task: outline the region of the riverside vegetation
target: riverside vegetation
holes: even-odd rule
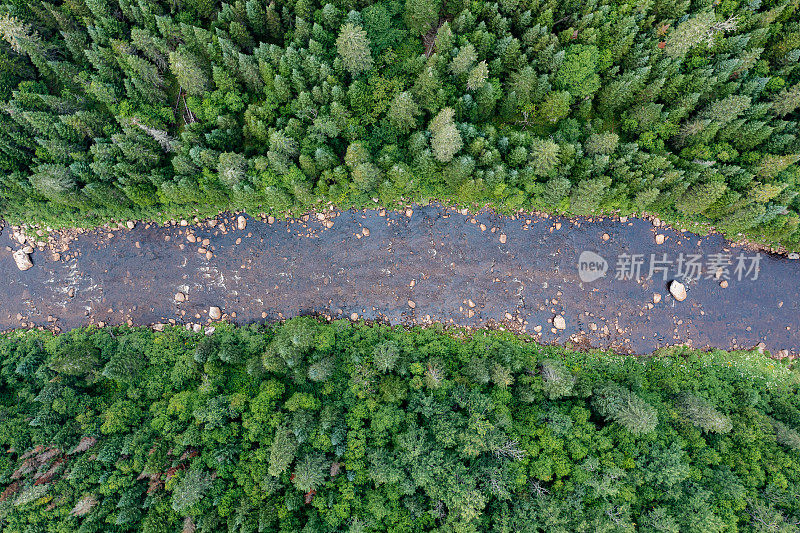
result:
[[[85,225],[117,218],[217,212],[222,209],[251,209],[275,213],[310,209],[319,201],[343,207],[365,205],[374,197],[388,206],[400,200],[437,198],[460,204],[490,204],[504,211],[525,208],[585,215],[601,212],[654,212],[670,220],[706,222],[733,236],[743,232],[760,241],[797,248],[800,238],[798,106],[800,101],[800,20],[795,0],[591,0],[445,0],[322,2],[311,0],[154,1],[150,0],[3,0],[0,13],[0,211],[12,220]]]
[[[786,360],[777,361],[757,352],[699,352],[680,347],[642,359],[542,346],[506,332],[443,333],[440,329],[405,329],[300,318],[275,327],[219,325],[208,337],[176,326],[157,333],[145,328],[85,328],[58,335],[36,330],[10,332],[0,336],[0,526],[7,532],[141,532],[372,531],[512,532],[643,531],[655,532],[796,531],[800,513],[800,372]]]

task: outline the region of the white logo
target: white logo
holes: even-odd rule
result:
[[[608,263],[604,258],[596,253],[589,251],[584,251],[579,255],[578,269],[579,277],[582,281],[587,283],[592,282],[600,278],[605,276],[608,269]]]

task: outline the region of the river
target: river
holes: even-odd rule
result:
[[[76,235],[57,259],[51,249],[32,253],[33,269],[18,271],[8,248],[0,249],[0,329],[41,326],[64,330],[90,324],[209,323],[209,307],[216,306],[235,323],[268,322],[305,314],[374,320],[403,325],[438,323],[469,327],[502,327],[532,334],[542,342],[612,349],[619,352],[644,354],[662,346],[685,343],[697,348],[751,348],[761,343],[774,353],[784,349],[797,355],[800,342],[800,261],[738,248],[718,235],[702,236],[657,226],[644,219],[573,219],[532,215],[509,217],[486,211],[473,215],[436,205],[400,212],[379,210],[327,212],[323,220],[314,215],[292,220],[268,221],[248,216],[245,230],[237,229],[235,215],[221,216],[215,224],[165,225],[139,223],[132,229],[99,229]],[[680,277],[685,278],[689,296],[680,303],[669,295],[668,281]],[[7,226],[0,237],[12,249],[20,248]],[[554,329],[557,315],[564,318],[564,329]],[[664,235],[664,244],[656,244],[657,234]],[[179,291],[186,301],[174,300]]]

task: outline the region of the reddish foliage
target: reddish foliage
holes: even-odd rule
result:
[[[313,500],[316,493],[315,489],[311,489],[308,493],[305,494],[305,504],[310,504]]]
[[[0,502],[2,502],[14,494],[18,491],[20,487],[20,481],[15,481],[8,486],[0,495]]]

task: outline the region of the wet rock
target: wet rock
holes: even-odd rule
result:
[[[563,330],[566,329],[566,325],[565,318],[561,315],[556,315],[553,320],[554,327],[559,330]]]
[[[676,280],[672,280],[669,286],[669,290],[674,299],[678,301],[684,301],[687,297],[687,293],[686,288],[684,284]]]
[[[792,252],[794,253],[789,253],[787,257],[790,259],[795,260],[800,259],[800,254],[796,253]]]
[[[665,236],[662,234],[658,234],[655,236],[655,240],[656,244],[660,245],[664,243],[665,239]]]
[[[28,253],[23,250],[18,250],[13,253],[13,258],[17,266],[20,271],[25,271],[32,268],[33,264]]]
[[[243,230],[246,228],[246,224],[247,222],[245,217],[241,215],[237,217],[237,227],[239,230]]]
[[[658,304],[662,299],[662,295],[658,293],[654,293],[653,296],[653,303]]]
[[[179,303],[182,302],[186,301],[186,295],[182,292],[177,292],[174,296],[174,301]]]
[[[214,320],[216,320],[220,319],[222,315],[221,310],[219,307],[213,306],[209,308],[209,317]]]
[[[135,225],[135,222],[130,220],[126,222],[126,225],[129,230],[130,230],[134,229]]]

